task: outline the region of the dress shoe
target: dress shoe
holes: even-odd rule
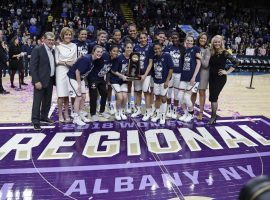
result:
[[[2,90],[1,92],[0,90],[0,94],[8,94],[11,93],[5,90]]]
[[[40,122],[49,124],[53,124],[54,122],[54,121],[48,118],[44,119],[41,119]]]
[[[23,82],[23,83],[20,84],[22,85],[28,85],[28,84]]]
[[[64,123],[65,121],[64,117],[63,116],[59,116],[59,121],[60,123]]]
[[[40,124],[34,124],[33,127],[34,125],[34,130],[39,131],[41,130]]]
[[[211,117],[207,124],[212,125],[216,123],[217,116],[213,117]]]
[[[199,115],[197,116],[197,120],[202,121],[203,117],[203,112],[199,112]]]

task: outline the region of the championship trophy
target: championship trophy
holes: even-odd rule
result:
[[[127,79],[130,81],[135,80],[139,80],[141,79],[140,74],[140,54],[136,52],[132,52],[134,53],[131,53],[129,60],[128,71]]]

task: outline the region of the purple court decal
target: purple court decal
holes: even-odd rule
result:
[[[262,116],[255,117],[219,118],[216,125],[208,125],[204,122],[196,122],[185,124],[175,120],[167,120],[165,125],[161,127],[158,123],[142,122],[140,118],[123,121],[94,122],[81,127],[70,124],[55,124],[48,126],[44,125],[39,132],[33,130],[31,124],[0,124],[0,199],[90,199],[153,199],[176,200],[180,199],[195,200],[208,200],[212,199],[223,200],[236,200],[240,190],[245,183],[252,178],[264,174],[270,175],[270,120]]]

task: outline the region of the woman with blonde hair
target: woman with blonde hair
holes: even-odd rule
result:
[[[212,38],[211,43],[211,49],[210,47],[211,57],[209,63],[209,100],[211,103],[211,108],[212,112],[211,114],[211,118],[208,123],[208,124],[212,124],[216,123],[217,114],[216,114],[218,107],[218,97],[225,84],[227,80],[227,75],[233,71],[238,64],[238,61],[230,54],[225,50],[224,40],[222,36],[221,35],[217,35]],[[227,71],[226,66],[226,61],[228,60],[233,64]]]
[[[77,59],[77,48],[76,44],[72,43],[71,40],[73,35],[73,31],[71,28],[65,27],[61,30],[60,34],[61,42],[57,45],[55,49],[56,71],[56,85],[58,100],[58,110],[59,122],[70,121],[69,112],[68,114],[69,99],[68,80],[67,71],[68,73],[70,67],[74,64]],[[64,118],[62,111],[63,107],[63,103],[65,108],[64,113]]]

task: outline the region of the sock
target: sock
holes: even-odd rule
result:
[[[160,107],[160,111],[161,113],[165,113],[166,112],[167,104],[168,103],[162,103]]]

